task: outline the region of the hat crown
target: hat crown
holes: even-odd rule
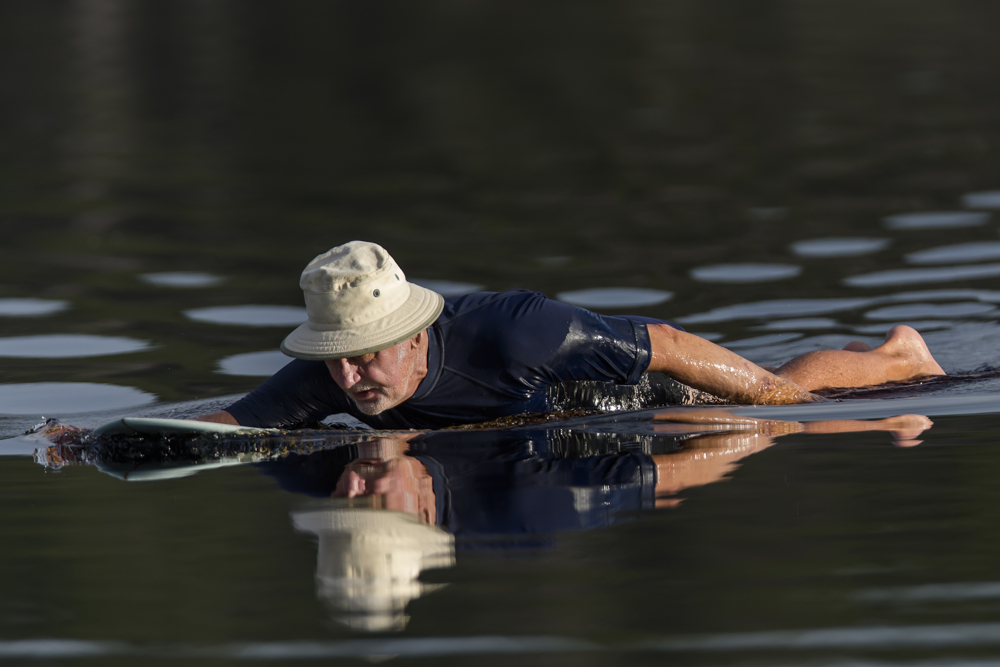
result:
[[[373,242],[353,241],[334,248],[311,261],[302,272],[300,281],[310,322],[314,328],[335,330],[363,326],[389,315],[405,303],[410,296],[410,288],[401,269],[385,249]]]

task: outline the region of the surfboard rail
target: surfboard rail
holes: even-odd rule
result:
[[[235,434],[274,433],[276,429],[267,429],[192,420],[159,418],[123,417],[98,427],[91,433],[97,436],[120,435],[183,435],[206,434]]]

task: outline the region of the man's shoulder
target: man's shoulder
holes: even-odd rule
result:
[[[505,315],[515,313],[526,305],[531,304],[542,304],[550,301],[544,294],[526,289],[513,289],[501,292],[480,292],[448,297],[444,297],[445,305],[437,321],[440,324],[447,324],[459,319],[478,318],[488,319],[497,316],[501,317]]]

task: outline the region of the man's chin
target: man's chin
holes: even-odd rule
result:
[[[352,397],[351,398],[355,404],[359,411],[367,415],[377,415],[392,407],[388,398],[381,395],[373,400],[368,400],[360,401]]]

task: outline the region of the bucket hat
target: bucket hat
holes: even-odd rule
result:
[[[377,244],[360,241],[352,241],[318,256],[309,263],[301,274],[300,286],[303,290],[308,320],[285,338],[280,347],[285,354],[299,359],[316,360],[354,357],[390,347],[412,337],[433,323],[443,309],[443,297],[435,292],[406,281],[405,275],[387,251]]]

